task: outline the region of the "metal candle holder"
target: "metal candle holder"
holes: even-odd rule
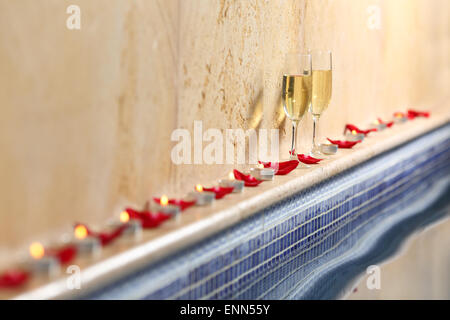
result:
[[[270,168],[261,168],[257,167],[255,168],[251,168],[250,170],[250,174],[256,178],[256,179],[261,180],[269,181],[274,179],[275,171],[274,169]]]
[[[60,270],[60,263],[58,259],[54,257],[49,256],[45,256],[38,259],[35,259],[31,258],[26,264],[26,269],[27,269],[34,274],[38,274],[48,276],[55,276],[59,274]]]
[[[208,205],[213,203],[215,198],[215,194],[214,192],[202,191],[200,192],[198,191],[188,192],[188,199],[192,199],[196,201],[196,205],[199,206],[203,206]]]
[[[77,252],[84,254],[96,255],[100,254],[101,250],[101,244],[99,239],[98,238],[87,236],[89,237],[87,237],[83,239],[76,239],[72,242],[77,248]]]
[[[328,155],[333,155],[337,153],[338,149],[338,145],[334,144],[320,144],[319,146],[321,154],[322,153]]]
[[[363,141],[365,137],[365,135],[361,133],[355,133],[357,134],[352,133],[348,133],[346,136],[346,140],[349,141]]]

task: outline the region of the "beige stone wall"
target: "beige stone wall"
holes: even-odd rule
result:
[[[225,174],[230,168],[216,165],[174,166],[170,160],[172,130],[176,128],[192,129],[194,120],[203,120],[203,128],[248,128],[256,125],[262,128],[281,128],[281,151],[286,152],[290,136],[289,123],[280,116],[280,79],[284,53],[295,49],[328,48],[334,52],[333,96],[331,104],[321,121],[321,131],[330,136],[340,135],[345,122],[364,124],[378,116],[388,117],[394,111],[410,105],[433,110],[448,108],[450,76],[450,3],[446,0],[307,0],[240,1],[209,0],[0,0],[0,204],[0,258],[32,240],[48,238],[70,228],[73,221],[100,223],[114,214],[126,203],[143,204],[150,195],[164,193],[182,195],[197,182],[206,184]],[[80,5],[82,14],[82,25],[79,31],[66,29],[66,7],[71,4]],[[367,7],[373,3],[381,8],[381,30],[367,29]],[[312,121],[308,116],[300,123],[300,145],[303,151],[310,147]]]

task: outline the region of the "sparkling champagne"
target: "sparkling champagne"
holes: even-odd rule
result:
[[[283,93],[284,106],[286,114],[291,120],[296,121],[301,120],[307,108],[311,102],[311,75],[283,75]]]
[[[312,70],[312,86],[311,109],[311,113],[315,116],[319,116],[327,108],[329,104],[331,99],[332,89],[332,70]]]

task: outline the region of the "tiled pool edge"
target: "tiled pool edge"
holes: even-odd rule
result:
[[[270,214],[264,214],[263,220],[260,213],[257,214],[226,231],[226,236],[219,236],[208,239],[200,246],[196,246],[192,252],[186,253],[185,251],[150,268],[156,270],[155,272],[148,270],[142,274],[133,275],[132,278],[142,280],[140,284],[136,286],[131,285],[134,281],[128,279],[124,281],[129,282],[130,286],[135,287],[130,291],[123,287],[118,291],[129,293],[129,297],[138,298],[169,298],[173,297],[178,298],[200,298],[204,297],[215,298],[230,298],[230,292],[234,292],[241,285],[231,286],[228,289],[224,286],[224,293],[217,290],[227,283],[227,280],[235,278],[233,272],[239,272],[232,269],[211,278],[211,283],[205,282],[205,288],[197,284],[197,278],[207,277],[212,274],[200,269],[188,272],[182,277],[183,269],[193,269],[194,265],[193,261],[201,259],[204,254],[210,252],[215,248],[219,251],[213,255],[224,256],[222,262],[206,267],[203,266],[204,269],[212,269],[217,268],[220,264],[227,265],[227,262],[242,258],[241,251],[247,252],[251,252],[251,248],[240,248],[227,254],[230,256],[225,256],[224,244],[233,239],[233,231],[247,234],[241,230],[246,230],[254,232],[260,230],[264,230],[270,221]],[[108,287],[101,293],[90,296],[101,298],[120,298],[120,295],[114,295],[114,287]],[[420,138],[423,144],[424,139],[429,139],[431,134],[432,135],[442,131],[447,135],[449,130],[447,125],[436,130]],[[244,237],[249,241],[243,242],[247,246],[257,246],[257,241],[249,234]],[[444,151],[444,170],[448,170],[445,159],[448,159],[448,148]],[[244,290],[253,291],[245,289],[245,283],[252,283],[251,277],[243,278],[246,279],[240,283],[244,286]],[[157,293],[150,294],[157,284],[164,288]],[[411,144],[420,143],[420,141],[412,141],[405,146],[399,147],[402,149]],[[319,183],[315,188],[319,188],[330,181]],[[403,172],[407,177],[409,173],[413,172],[415,168],[410,171]],[[143,284],[146,278],[152,284]],[[252,298],[244,295],[239,298]],[[267,210],[275,211],[270,206]],[[210,294],[216,290],[218,295],[214,294]],[[440,148],[434,145],[432,149]],[[397,150],[388,154],[395,154]],[[170,294],[171,290],[177,294]],[[280,229],[279,233],[286,232]],[[159,270],[158,266],[165,267]],[[204,258],[202,259],[207,261],[210,259]],[[209,291],[208,286],[213,289]],[[448,138],[445,144],[448,145]],[[332,179],[337,179],[340,177],[335,177]],[[279,215],[271,214],[275,216],[279,217]],[[353,195],[355,190],[352,190]],[[253,259],[260,259],[256,257]]]

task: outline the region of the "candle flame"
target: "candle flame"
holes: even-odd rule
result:
[[[35,242],[30,245],[29,250],[30,255],[35,259],[40,259],[44,256],[45,252],[44,248],[42,244],[38,242]]]
[[[357,134],[357,131],[356,130],[352,130],[352,134],[355,135]]]
[[[257,165],[257,168],[263,169],[264,167],[264,165],[260,163],[260,164]]]
[[[127,223],[130,219],[130,217],[127,211],[122,211],[119,218],[122,223]]]
[[[195,188],[197,190],[195,191],[202,192],[203,192],[203,188],[201,184],[197,184]]]
[[[235,179],[234,174],[233,172],[230,172],[228,176],[230,180],[234,180]]]
[[[163,206],[164,206],[168,205],[169,201],[168,197],[165,195],[163,195],[160,200],[160,204]]]
[[[87,237],[88,233],[88,232],[86,227],[82,225],[77,225],[74,230],[74,234],[77,239],[83,239]]]
[[[402,113],[396,113],[395,116],[397,118],[402,118],[403,117]]]

